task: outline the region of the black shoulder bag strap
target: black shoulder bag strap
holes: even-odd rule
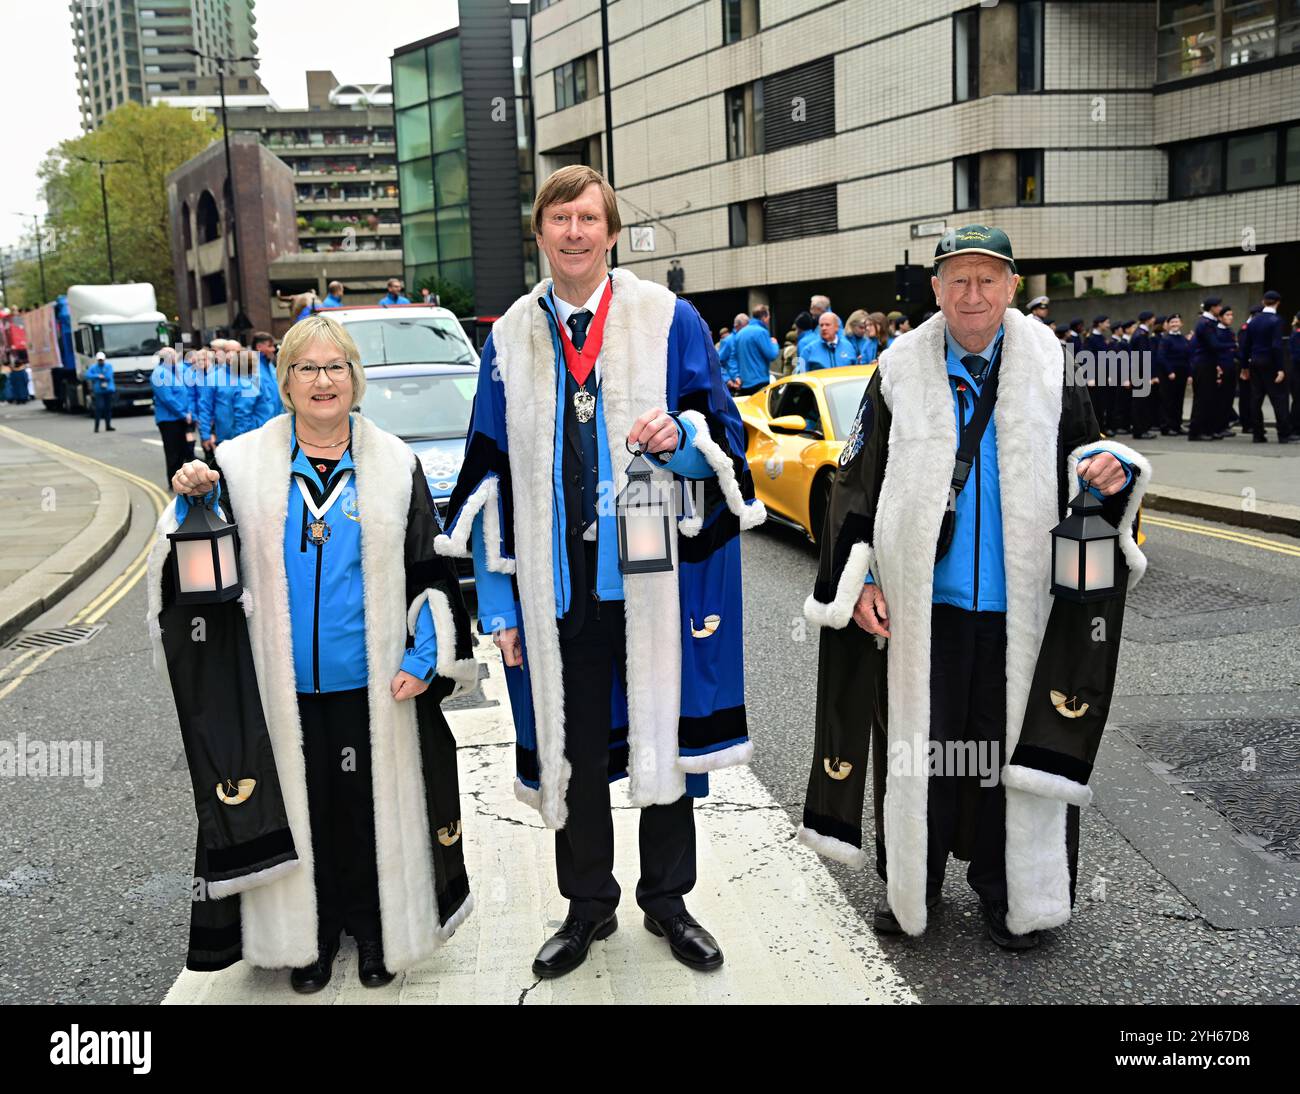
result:
[[[957,500],[968,479],[984,433],[991,418],[996,400],[1002,347],[1000,342],[991,361],[990,366],[970,421],[963,430],[956,457],[947,506],[938,537],[935,561],[939,562],[949,550],[954,536]]]

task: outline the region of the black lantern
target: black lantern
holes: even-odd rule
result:
[[[212,508],[213,495],[209,494],[205,499],[191,499],[186,518],[176,531],[167,535],[172,542],[176,576],[176,603],[220,603],[236,599],[243,593],[236,559],[235,540],[237,526],[222,519]]]
[[[1102,516],[1102,505],[1086,486],[1070,503],[1070,510],[1065,519],[1052,530],[1052,594],[1067,600],[1086,602],[1105,599],[1115,595],[1127,571],[1118,547],[1119,532]]]
[[[627,484],[616,500],[616,518],[618,537],[620,572],[625,575],[673,571],[672,555],[672,511],[664,496],[664,487],[653,480],[653,468],[639,449],[627,468]]]

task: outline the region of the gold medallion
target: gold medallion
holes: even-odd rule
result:
[[[325,520],[318,519],[309,522],[307,538],[309,542],[319,547],[329,540],[332,531]]]

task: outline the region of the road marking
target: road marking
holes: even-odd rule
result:
[[[1270,551],[1292,557],[1300,558],[1300,548],[1287,544],[1239,532],[1214,529],[1144,513],[1142,517],[1143,526],[1152,525],[1225,540],[1258,549]]]
[[[30,649],[15,657],[12,661],[0,669],[0,679],[2,679],[26,660],[34,656],[41,651],[38,649]]]
[[[141,442],[152,446],[163,447],[163,443],[160,439],[150,438],[140,438]]]
[[[0,689],[0,700],[4,699],[9,695],[29,676],[36,671],[42,663],[58,651],[58,646],[43,651],[20,673]]]

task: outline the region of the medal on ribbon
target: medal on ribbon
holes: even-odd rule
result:
[[[328,541],[331,535],[331,530],[327,522],[323,519],[315,519],[308,524],[307,538],[310,543],[319,547]]]
[[[584,388],[579,388],[573,395],[573,404],[576,417],[579,423],[585,424],[591,420],[595,412],[596,400],[594,396]]]

